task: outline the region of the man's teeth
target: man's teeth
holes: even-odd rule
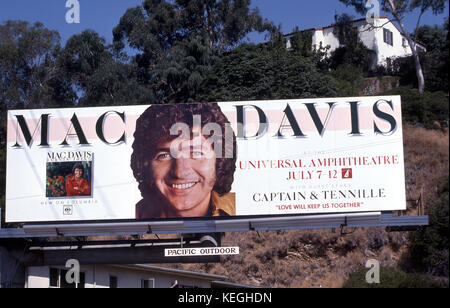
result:
[[[172,188],[179,189],[186,189],[190,188],[196,184],[194,181],[193,183],[179,184],[172,184]]]

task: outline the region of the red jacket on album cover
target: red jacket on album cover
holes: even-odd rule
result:
[[[81,180],[76,180],[74,176],[69,176],[66,181],[66,192],[67,196],[89,196],[91,192],[90,186],[89,185],[86,179],[82,178],[79,179]]]

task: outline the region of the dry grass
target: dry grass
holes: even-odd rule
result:
[[[435,200],[439,182],[443,177],[449,175],[449,138],[448,131],[427,130],[423,128],[415,128],[407,125],[404,129],[405,176],[407,199],[418,199],[421,193],[425,207]]]
[[[317,287],[336,288],[341,286],[350,273],[370,259],[374,258],[380,261],[383,266],[396,266],[404,250],[407,237],[406,233],[387,233],[383,228],[372,228],[370,229],[358,229],[353,233],[342,237],[339,232],[334,233],[328,230],[317,230],[313,231],[305,230],[279,231],[256,232],[238,233],[227,233],[222,242],[223,246],[240,246],[241,251],[240,255],[223,257],[221,263],[215,264],[189,264],[179,265],[181,268],[228,276],[232,281],[245,284],[273,287]],[[400,245],[404,249],[398,249]]]

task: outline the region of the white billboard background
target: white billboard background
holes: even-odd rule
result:
[[[253,137],[259,125],[255,110],[250,105],[257,106],[263,110],[268,120],[267,130],[261,138],[237,139],[238,155],[232,190],[236,195],[236,215],[304,214],[402,210],[406,208],[405,195],[404,166],[400,96],[388,97],[368,97],[218,103],[237,133],[236,105],[245,105],[246,134]],[[149,106],[108,107],[38,110],[13,110],[8,112],[6,203],[6,222],[67,221],[135,219],[135,204],[142,199],[130,165],[134,132],[136,120]],[[92,153],[92,193],[90,197],[64,198],[46,198],[46,164],[49,153],[83,152],[88,151]],[[288,125],[284,111],[289,104],[305,137],[295,138],[289,129],[282,130],[284,138],[275,137],[282,123]],[[374,124],[383,132],[390,131],[390,123],[373,115],[373,106],[379,100],[392,102],[393,110],[385,103],[380,103],[380,109],[395,118],[397,128],[388,134],[374,134]],[[68,146],[60,146],[68,133],[75,133],[70,121],[75,112],[90,145],[80,147],[78,137],[67,138]],[[113,144],[125,132],[127,141],[114,145],[106,144],[98,138],[95,128],[98,117],[108,112],[103,125],[106,139]],[[49,121],[49,147],[41,147],[39,120],[42,114],[51,114]],[[352,129],[349,103],[358,101],[360,136],[350,135]],[[320,135],[306,107],[306,103],[314,103],[318,114],[324,126],[324,133]],[[33,137],[32,145],[27,145],[17,122],[17,115],[23,115]],[[329,166],[319,166],[324,159],[334,162],[338,158],[363,162],[356,165],[333,164]],[[292,161],[301,162],[301,167],[288,166]],[[335,102],[334,108],[330,114],[329,102]],[[125,122],[120,118],[117,113],[125,113]],[[22,147],[13,147],[18,141]],[[349,191],[357,195],[361,197],[353,197]]]
[[[7,221],[43,221],[78,220],[135,219],[135,213],[134,206],[141,198],[138,188],[130,167],[132,136],[122,145],[109,145],[99,140],[95,133],[95,122],[97,117],[111,110],[133,114],[139,114],[146,110],[145,106],[117,108],[108,107],[104,108],[92,108],[22,111],[9,111],[7,166],[7,198],[6,217]],[[77,152],[89,151],[93,153],[91,191],[92,197],[62,198],[45,198],[46,182],[46,165],[48,153]],[[36,133],[36,138],[31,147],[24,145],[20,148],[13,148],[16,139],[9,137],[12,129],[17,133],[17,127],[11,122],[12,114],[22,114],[26,119],[39,118],[41,114],[51,114],[49,125],[50,135],[49,139],[50,147],[39,147],[40,141],[40,134]],[[68,143],[73,145],[65,147],[60,146],[70,128],[70,120],[75,112],[91,146],[78,146],[78,138],[67,138]],[[119,131],[120,135],[105,137],[112,142],[120,137],[127,124],[132,126],[130,130],[134,130],[134,124],[120,121],[112,115],[105,120],[105,126],[113,127],[115,131]],[[37,121],[27,121],[30,132],[33,132]],[[71,209],[71,216],[63,213],[66,208]],[[108,127],[103,130],[108,133]]]

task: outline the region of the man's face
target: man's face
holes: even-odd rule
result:
[[[216,180],[216,157],[211,145],[202,135],[191,140],[185,140],[181,141],[177,139],[157,145],[157,152],[152,161],[151,167],[155,186],[171,207],[171,210],[176,212],[177,216],[186,217],[204,216],[208,210],[212,191]]]
[[[74,171],[74,175],[76,179],[80,179],[82,177],[83,171],[82,169],[76,168]]]

